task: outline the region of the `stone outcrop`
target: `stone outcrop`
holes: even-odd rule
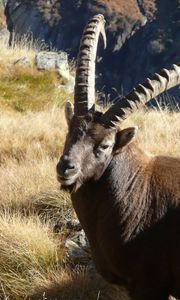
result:
[[[80,39],[84,26],[89,18],[93,15],[99,13],[104,14],[107,21],[106,26],[108,45],[107,50],[103,51],[101,45],[99,48],[97,70],[98,77],[97,84],[101,94],[105,93],[107,98],[112,100],[117,98],[117,96],[125,93],[152,73],[158,71],[163,67],[167,67],[173,63],[178,63],[180,60],[179,43],[180,45],[179,24],[179,13],[180,11],[179,0],[128,0],[27,0],[8,0],[5,11],[10,32],[14,31],[16,41],[27,33],[34,38],[48,45],[50,50],[53,48],[66,51],[71,59],[76,57]],[[173,94],[177,96],[179,91],[176,89]]]

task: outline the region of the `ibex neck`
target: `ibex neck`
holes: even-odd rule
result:
[[[148,171],[147,165],[150,158],[146,155],[134,145],[131,145],[123,151],[115,156],[110,163],[100,180],[96,182],[92,181],[83,185],[76,193],[72,194],[73,205],[81,222],[83,227],[88,235],[94,235],[93,232],[97,230],[99,223],[104,224],[105,228],[108,224],[112,224],[113,227],[117,222],[120,228],[122,238],[128,238],[138,226],[139,218],[141,218],[140,209],[148,206],[145,206],[148,182],[145,178]],[[129,226],[125,226],[126,222]],[[129,228],[132,224],[133,228]],[[143,210],[141,214],[145,213]]]
[[[113,206],[116,207],[118,222],[121,229],[121,236],[124,241],[131,239],[137,235],[147,221],[148,211],[150,206],[151,198],[149,194],[150,185],[152,170],[152,158],[147,155],[143,152],[135,145],[131,144],[121,153],[114,157],[109,166],[104,177],[108,179],[106,184],[108,192],[107,192],[113,201]]]

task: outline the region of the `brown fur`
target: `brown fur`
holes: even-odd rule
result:
[[[63,155],[57,167],[57,171],[60,182],[64,183],[62,176],[66,163],[75,162],[73,173],[80,175],[73,184],[65,186],[72,191],[71,196],[74,208],[89,240],[91,246],[93,258],[98,271],[107,281],[120,285],[124,284],[133,300],[167,300],[169,295],[180,296],[180,262],[179,258],[180,246],[180,159],[160,156],[154,157],[148,156],[133,143],[129,143],[134,134],[132,128],[123,131],[106,129],[98,122],[99,116],[97,112],[95,115],[82,118],[73,117],[71,121]],[[112,141],[112,149],[100,151],[105,140]],[[67,162],[62,160],[67,157]]]

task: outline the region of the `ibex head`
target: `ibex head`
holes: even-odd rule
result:
[[[69,129],[67,136],[63,153],[57,166],[57,173],[58,179],[63,186],[77,188],[85,182],[91,179],[98,180],[105,170],[114,155],[128,144],[136,134],[136,127],[132,127],[120,130],[119,125],[127,116],[132,111],[164,91],[176,85],[180,82],[180,67],[174,65],[170,71],[164,69],[160,74],[155,74],[152,78],[147,80],[114,105],[107,111],[103,114],[95,110],[95,63],[98,40],[101,32],[106,46],[106,38],[104,28],[105,21],[103,15],[97,15],[90,20],[86,27],[82,37],[77,63],[74,103],[75,103],[75,108],[70,102],[66,102],[65,113]]]

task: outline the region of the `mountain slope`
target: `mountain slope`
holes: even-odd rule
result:
[[[6,12],[8,27],[10,31],[14,31],[16,39],[18,39],[28,32],[32,32],[34,38],[46,42],[50,48],[62,49],[68,52],[70,58],[76,57],[81,34],[86,23],[91,16],[98,13],[104,14],[106,19],[106,29],[108,41],[108,46],[106,51],[102,52],[101,45],[98,54],[104,58],[100,59],[97,67],[98,79],[97,87],[106,94],[111,94],[110,98],[113,99],[118,95],[110,88],[115,88],[120,94],[128,91],[135,85],[151,74],[180,60],[179,48],[180,44],[179,25],[179,17],[180,7],[179,0],[164,0],[163,2],[159,0],[53,0],[49,1],[37,0],[9,0],[6,8]],[[176,88],[177,97],[179,93]]]

